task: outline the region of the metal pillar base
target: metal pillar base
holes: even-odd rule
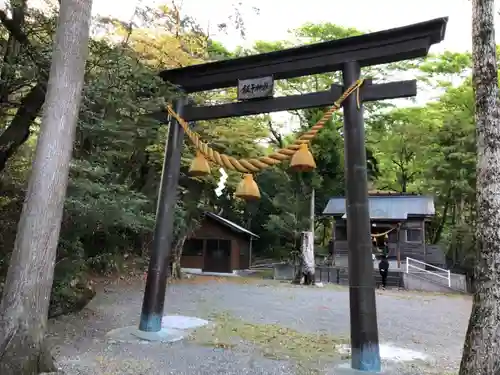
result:
[[[183,331],[170,328],[162,328],[158,331],[154,332],[147,332],[139,330],[137,326],[129,326],[110,331],[106,336],[110,339],[122,342],[128,342],[145,341],[154,342],[171,343],[180,341],[188,335],[188,332]]]

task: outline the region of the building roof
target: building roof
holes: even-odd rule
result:
[[[369,211],[371,219],[406,220],[410,216],[414,216],[427,217],[435,215],[434,198],[429,196],[409,195],[382,195],[377,196],[369,196]],[[335,197],[330,199],[323,212],[324,215],[329,215],[346,217],[346,205],[344,197]]]
[[[237,224],[214,213],[206,211],[205,214],[206,216],[215,220],[235,232],[250,235],[250,236],[255,238],[259,238],[259,236],[251,232]]]

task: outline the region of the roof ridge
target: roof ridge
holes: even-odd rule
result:
[[[241,233],[246,233],[254,237],[259,238],[261,238],[259,236],[249,230],[238,224],[213,212],[209,211],[204,211],[205,215],[212,218],[222,224],[225,225],[231,229],[232,229]]]

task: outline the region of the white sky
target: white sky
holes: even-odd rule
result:
[[[244,5],[239,5],[246,28],[246,40],[242,39],[237,31],[215,34],[215,25],[228,21],[228,15],[232,13],[233,5],[239,0],[175,0],[181,6],[184,13],[193,17],[203,26],[210,24],[213,38],[221,42],[230,50],[240,45],[250,47],[256,40],[280,40],[287,39],[287,31],[299,27],[307,22],[317,23],[328,22],[342,26],[356,28],[363,31],[377,31],[397,27],[441,17],[449,17],[445,38],[442,43],[432,46],[431,52],[442,52],[446,50],[461,52],[471,49],[471,4],[470,0],[335,0],[310,0],[306,2],[295,2],[291,0],[240,0]],[[113,0],[94,0],[94,14],[109,15],[126,20],[130,19],[136,6],[140,4],[170,3],[170,0],[120,0],[120,7],[116,6]],[[441,94],[433,90],[429,91],[419,85],[419,90],[415,103],[419,106]],[[296,120],[286,113],[276,113],[273,118],[284,125],[288,122]],[[411,105],[407,99],[395,99],[394,104],[405,106]],[[411,79],[414,77],[403,75],[397,79]],[[497,13],[496,24],[500,26],[500,17]],[[252,8],[259,8],[258,15]],[[496,42],[500,42],[499,31]],[[497,9],[500,9],[500,5],[497,1]]]
[[[213,39],[220,41],[230,50],[240,45],[250,47],[256,40],[266,40],[270,41],[287,39],[287,31],[298,27],[307,22],[317,23],[328,22],[342,26],[356,28],[363,31],[377,31],[424,21],[445,16],[449,17],[445,40],[441,43],[432,47],[431,52],[441,52],[445,50],[461,52],[471,49],[471,4],[470,0],[333,0],[311,0],[303,2],[288,0],[175,0],[181,6],[182,12],[193,17],[204,27],[211,25],[210,29]],[[136,7],[141,5],[170,4],[172,0],[94,0],[93,13],[104,16],[109,15],[126,21],[130,20]],[[239,5],[246,28],[246,40],[242,39],[237,31],[216,34],[216,25],[223,22],[230,23],[228,16],[233,13],[233,5],[239,2],[244,5]],[[427,91],[419,86],[419,91],[416,100],[418,106],[439,95],[439,92]],[[296,120],[285,112],[273,114],[273,118],[287,128]],[[405,99],[397,99],[394,104],[405,106],[411,103]],[[500,25],[500,18],[497,13],[495,25]],[[500,42],[500,32],[497,32],[497,43]],[[414,78],[403,76],[397,79],[409,79]],[[258,15],[252,8],[259,8]],[[45,0],[31,0],[32,3]],[[497,10],[500,6],[497,0]]]
[[[242,40],[237,32],[232,32],[228,35],[218,35],[214,38],[222,42],[229,50],[239,45],[250,45],[257,40],[278,40],[287,38],[287,30],[298,27],[306,22],[330,22],[338,25],[357,28],[361,30],[374,31],[382,30],[445,16],[449,16],[449,21],[445,41],[430,50],[436,53],[445,50],[461,51],[471,50],[471,5],[470,0],[354,0],[349,1],[339,0],[310,0],[306,2],[296,2],[289,0],[245,0],[241,6],[247,33],[246,41]],[[226,22],[235,0],[182,0],[181,4],[184,12],[195,17],[200,24],[205,25]],[[154,3],[154,0],[94,0],[94,12],[103,15],[112,15],[119,18],[129,19],[138,3]],[[252,7],[260,8],[260,15],[253,12]],[[500,17],[497,16],[496,25],[500,24]],[[497,32],[497,41],[500,40]]]

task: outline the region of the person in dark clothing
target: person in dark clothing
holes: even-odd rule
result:
[[[382,255],[381,259],[379,263],[379,270],[382,280],[382,286],[384,290],[386,287],[387,278],[388,274],[389,267],[389,263],[386,255]]]

